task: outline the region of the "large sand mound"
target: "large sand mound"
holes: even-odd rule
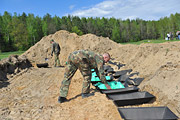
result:
[[[37,63],[41,63],[45,62],[45,58],[48,58],[49,61],[48,62],[51,66],[53,61],[53,60],[50,55],[51,53],[51,49],[50,40],[53,39],[60,44],[61,49],[60,60],[62,65],[64,65],[66,61],[69,54],[70,53],[76,50],[83,49],[87,49],[92,50],[99,53],[103,53],[105,51],[109,51],[113,49],[114,48],[118,48],[119,45],[112,41],[107,38],[100,37],[94,36],[96,35],[89,34],[81,36],[78,36],[77,34],[66,32],[68,31],[59,31],[52,35],[46,36],[48,37],[43,37],[41,41],[39,41],[39,42],[24,53],[28,58],[29,60],[33,62],[33,61]]]
[[[35,45],[25,52],[22,56],[26,56],[32,64],[48,62],[51,67],[54,58],[50,58],[50,40],[53,39],[60,44],[62,50],[60,56],[61,64],[65,65],[65,63],[70,52],[80,49],[89,49],[99,53],[108,52],[111,54],[114,62],[120,62],[126,66],[120,68],[120,70],[127,69],[131,69],[135,72],[139,72],[139,77],[145,78],[143,82],[139,86],[142,91],[147,91],[156,96],[156,101],[153,103],[141,105],[139,106],[168,106],[176,115],[180,117],[180,82],[179,78],[180,62],[179,54],[180,50],[180,42],[175,42],[159,44],[126,45],[118,44],[106,38],[100,37],[90,34],[81,36],[65,31],[59,31],[54,34],[45,37]],[[8,80],[9,84],[8,86],[1,87],[0,92],[0,118],[13,119],[30,119],[55,120],[59,119],[64,120],[74,120],[78,119],[83,120],[95,120],[93,119],[102,120],[100,119],[109,120],[117,120],[121,119],[116,107],[115,106],[112,101],[107,99],[106,96],[96,91],[94,87],[91,88],[95,95],[88,98],[82,99],[80,95],[81,94],[82,82],[83,78],[79,71],[75,75],[72,80],[68,96],[69,102],[61,104],[57,104],[57,98],[59,94],[59,87],[63,78],[64,68],[39,68],[33,67],[23,72],[21,72]],[[46,62],[45,58],[49,58]],[[118,69],[114,66],[113,66],[116,70]]]

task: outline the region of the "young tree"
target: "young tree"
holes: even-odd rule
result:
[[[56,30],[57,31],[61,29],[61,22],[59,17],[55,15],[52,19],[54,26],[55,24]]]
[[[50,14],[47,13],[43,18],[43,23],[42,21],[43,26],[42,24],[43,30],[44,35],[48,35],[53,33],[56,32],[56,28],[55,24],[54,24]]]
[[[72,32],[73,32],[79,35],[83,35],[83,32],[80,30],[79,30],[77,26],[73,26],[72,28]]]
[[[35,43],[39,41],[44,35],[43,36],[42,23],[42,19],[40,17],[36,16],[35,21],[35,27],[36,31],[35,36],[36,36]]]
[[[35,22],[36,20],[34,16],[34,14],[28,14],[27,20],[25,21],[27,21],[27,25],[28,37],[28,42],[30,46],[34,45],[36,40],[36,33],[37,31],[35,27],[36,26]]]
[[[13,46],[12,43],[10,36],[11,27],[11,23],[12,17],[10,14],[11,13],[9,13],[6,11],[5,11],[3,16],[2,17],[2,27],[1,28],[2,32],[3,36],[2,34],[2,39],[3,39],[5,44],[3,45],[5,45],[4,48],[5,48],[4,51],[8,51],[12,49],[9,49]]]
[[[94,19],[91,17],[92,18],[88,18],[87,21],[87,29],[88,33],[93,33],[91,34],[95,33],[95,29],[93,25],[93,23]]]
[[[136,20],[132,20],[130,24],[130,41],[132,42],[136,42],[140,40],[140,32],[138,22]]]
[[[12,36],[14,46],[16,50],[26,50],[28,47],[28,37],[27,30],[25,24],[23,24],[23,23],[18,17],[16,13],[15,13],[12,19],[12,24],[11,22],[12,27],[10,35]]]
[[[87,19],[84,17],[82,17],[81,20],[82,25],[82,29],[81,29],[84,34],[87,34],[88,33],[87,24]]]
[[[61,29],[64,30],[68,30],[66,31],[72,32],[71,29],[72,31],[72,27],[71,16],[69,14],[67,18],[67,16],[63,16],[61,20]]]
[[[123,28],[124,26],[122,33],[123,42],[129,42],[130,41],[131,33],[130,20],[131,19],[126,19],[128,20],[123,21]]]
[[[159,25],[158,23],[159,27],[160,35],[161,37],[159,38],[164,39],[169,31],[170,31],[169,26],[169,18],[167,17],[163,17],[165,18],[162,18],[158,21]]]
[[[21,16],[19,16],[19,18],[23,23],[24,24],[26,25],[26,21],[27,17],[26,13],[23,12]]]
[[[120,31],[118,27],[116,26],[115,26],[112,31],[112,35],[111,39],[116,42],[118,43],[122,42],[122,39],[120,39]]]
[[[5,44],[3,38],[2,26],[3,24],[2,16],[0,14],[0,52],[4,50],[4,47],[2,47],[6,45]]]
[[[83,26],[81,20],[78,16],[74,16],[73,18],[72,16],[72,27],[75,27],[75,26],[80,30],[84,29],[83,28]],[[82,32],[81,30],[82,34],[84,33]],[[72,29],[73,29],[74,28],[72,28]]]

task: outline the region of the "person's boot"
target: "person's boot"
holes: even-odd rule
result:
[[[86,98],[90,96],[94,96],[94,93],[82,93],[82,98]]]
[[[62,103],[68,101],[65,97],[63,97],[59,96],[58,101],[60,103]]]

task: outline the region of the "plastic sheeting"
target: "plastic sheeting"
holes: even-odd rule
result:
[[[111,88],[112,89],[114,89],[125,88],[123,84],[120,82],[114,81],[110,81],[112,82],[107,82],[108,84]],[[96,84],[94,85],[100,89],[104,90],[107,89],[105,85],[106,84],[104,84],[100,82],[99,82]]]
[[[91,83],[95,84],[99,82],[101,82],[101,81],[94,70],[95,69],[91,69],[92,73],[91,79]],[[105,76],[105,77],[107,81],[111,81],[113,78],[110,76]]]

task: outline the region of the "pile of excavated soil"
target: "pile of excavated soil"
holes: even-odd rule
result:
[[[117,120],[121,119],[116,107],[111,100],[108,100],[105,95],[100,93],[92,86],[91,91],[96,95],[83,99],[81,97],[81,91],[83,78],[78,70],[72,79],[68,96],[69,101],[61,104],[57,103],[57,99],[59,95],[59,89],[62,79],[63,81],[64,67],[56,68],[52,67],[54,58],[50,57],[51,48],[50,41],[52,39],[59,43],[61,48],[60,59],[61,64],[64,65],[70,52],[81,49],[88,49],[98,53],[109,52],[113,58],[113,62],[119,62],[126,65],[118,70],[131,69],[135,72],[139,72],[138,78],[143,76],[144,80],[139,87],[141,91],[147,91],[156,96],[156,100],[152,103],[140,105],[140,107],[149,106],[168,106],[176,115],[180,117],[180,79],[179,81],[180,74],[179,69],[180,71],[180,42],[171,42],[160,44],[123,45],[118,44],[106,38],[100,37],[90,34],[79,36],[73,33],[70,33],[66,31],[59,31],[54,34],[44,37],[35,45],[25,52],[22,56],[26,56],[28,59],[34,66],[38,63],[48,62],[50,67],[48,68],[42,68],[32,67],[20,72],[7,80],[10,84],[7,86],[2,86],[0,89],[0,118],[5,119],[25,119],[49,120],[74,120],[78,119],[83,120],[95,120],[93,119],[102,120]],[[117,71],[117,67],[113,65],[112,66]],[[48,61],[44,60],[48,57]],[[128,107],[135,107],[133,106],[125,106]]]
[[[36,64],[37,63],[41,63],[48,62],[50,66],[52,66],[54,57],[53,59],[51,56],[51,47],[50,40],[54,38],[55,42],[59,43],[61,48],[60,57],[60,61],[62,65],[65,65],[65,63],[69,54],[70,53],[76,50],[83,49],[87,49],[92,50],[99,53],[103,53],[105,51],[109,51],[113,49],[114,48],[118,48],[119,45],[111,40],[107,38],[100,37],[94,36],[96,35],[89,34],[81,36],[78,36],[77,34],[66,32],[68,31],[59,31],[52,35],[46,36],[48,37],[43,37],[40,41],[24,53],[31,62]],[[48,58],[48,61],[45,61],[45,58]]]
[[[13,77],[13,75],[15,75],[22,71],[23,70],[27,68],[32,67],[31,63],[29,61],[25,56],[11,55],[11,56],[0,61],[0,82],[3,82],[9,79],[9,77]],[[0,84],[0,85],[1,86],[3,83]]]

